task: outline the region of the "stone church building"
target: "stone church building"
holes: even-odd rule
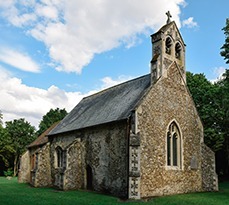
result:
[[[48,184],[64,190],[75,189],[87,189],[109,194],[123,198],[137,199],[146,197],[168,195],[181,193],[207,191],[218,191],[218,180],[215,170],[215,157],[213,152],[204,144],[203,127],[192,98],[186,84],[185,53],[185,45],[181,35],[174,21],[170,21],[169,16],[167,22],[157,33],[151,35],[152,45],[151,73],[115,86],[84,98],[66,117],[47,134],[46,151],[48,160],[42,160],[48,165],[40,164],[48,171],[42,174]],[[44,180],[40,179],[40,184]]]

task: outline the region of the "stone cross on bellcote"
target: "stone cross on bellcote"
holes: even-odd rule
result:
[[[168,25],[171,21],[171,19],[169,19],[173,16],[169,13],[171,12],[169,10],[167,13],[166,11],[167,18],[168,16],[167,23]]]

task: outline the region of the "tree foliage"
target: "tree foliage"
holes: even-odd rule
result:
[[[9,136],[7,130],[3,128],[2,124],[3,124],[2,120],[3,116],[0,110],[0,161],[4,163],[3,164],[5,167],[9,167],[10,165],[10,160],[15,151],[13,147],[12,146],[12,141]],[[1,171],[3,171],[2,169]]]
[[[220,89],[220,99],[221,105],[220,103],[221,111],[221,119],[220,117],[219,122],[221,129],[221,131],[224,137],[224,145],[223,149],[220,154],[222,157],[223,155],[223,159],[221,158],[223,164],[222,166],[223,174],[226,174],[229,179],[229,72],[228,68],[224,74],[223,73],[223,78],[218,82],[217,83]]]
[[[220,53],[222,57],[223,55],[224,59],[225,61],[226,59],[226,63],[229,64],[229,18],[227,19],[226,20],[226,25],[222,30],[224,31],[225,37],[225,42],[221,48],[221,52]]]
[[[52,125],[56,122],[60,121],[61,120],[67,115],[67,111],[64,109],[55,108],[57,109],[53,110],[55,109],[50,109],[50,111],[45,114],[42,119],[39,125],[39,129],[36,134],[37,134],[38,137],[40,135],[45,131]]]
[[[12,156],[15,152],[14,147],[12,145],[12,140],[9,135],[7,131],[0,125],[0,160],[2,160],[5,166],[5,167],[9,167],[10,165],[10,160],[12,157]]]
[[[0,126],[2,126],[3,122],[2,120],[3,118],[2,112],[0,110]]]
[[[189,72],[187,72],[187,84],[191,93],[202,121],[204,126],[204,129],[205,143],[215,151],[222,149],[224,140],[224,138],[221,131],[220,122],[220,118],[221,120],[223,114],[222,111],[220,104],[220,93],[219,86],[213,84],[209,81],[206,78],[203,74],[195,74],[195,75]]]
[[[30,144],[35,138],[35,127],[31,126],[29,122],[25,121],[25,119],[17,119],[19,120],[15,120],[7,122],[6,121],[6,126],[5,128],[8,134],[12,144],[11,144],[15,152],[14,153],[14,176],[16,175],[18,171],[18,167],[20,156],[26,149],[26,146]]]
[[[228,174],[229,168],[224,165],[229,165],[229,142],[228,135],[229,115],[228,111],[229,101],[229,72],[227,69],[221,80],[214,84],[207,80],[203,74],[193,74],[187,71],[187,84],[190,91],[194,100],[195,104],[204,126],[204,139],[206,144],[214,151],[215,151],[217,156],[224,156],[224,159],[220,161],[218,159],[218,172],[222,172],[224,174]]]

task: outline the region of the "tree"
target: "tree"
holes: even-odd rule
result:
[[[187,84],[190,91],[194,100],[197,109],[204,126],[204,141],[216,154],[217,173],[220,174],[227,175],[229,170],[229,159],[229,149],[228,128],[229,120],[228,122],[229,94],[229,71],[227,70],[222,80],[214,84],[207,80],[203,74],[193,74],[187,71]]]
[[[190,91],[194,100],[195,104],[204,126],[204,139],[206,144],[215,152],[221,149],[222,149],[224,140],[220,127],[220,123],[219,119],[221,118],[223,113],[221,112],[220,101],[219,94],[220,96],[219,87],[219,86],[213,84],[209,81],[206,78],[203,74],[197,74],[193,75],[192,73],[188,72],[187,73],[187,84]]]
[[[0,159],[3,163],[5,167],[9,167],[10,161],[10,159],[15,150],[13,148],[11,145],[11,141],[7,132],[3,127],[2,124],[3,124],[2,120],[3,116],[0,110]],[[3,171],[2,169],[1,171]]]
[[[12,157],[15,152],[15,151],[12,145],[12,141],[11,138],[10,138],[8,133],[5,128],[3,128],[0,124],[0,159],[4,164],[5,167],[9,167],[10,165],[10,161]],[[2,169],[1,171],[3,171]]]
[[[14,176],[16,176],[17,175],[20,157],[21,154],[26,150],[26,146],[30,144],[35,138],[35,127],[31,126],[29,122],[25,121],[25,119],[17,119],[19,120],[15,120],[7,122],[6,121],[6,126],[5,128],[9,135],[10,141],[11,139],[12,146],[15,152],[14,153]]]
[[[67,111],[65,109],[61,109],[57,108],[54,110],[52,109],[44,115],[39,125],[39,129],[36,134],[37,134],[38,137],[40,135],[52,125],[56,122],[60,121],[61,120],[67,115]]]
[[[224,31],[225,37],[225,42],[223,46],[221,48],[221,53],[220,51],[221,56],[223,56],[226,61],[227,65],[229,62],[229,18],[227,18],[226,21],[226,25],[222,30]]]
[[[2,122],[3,116],[1,110],[0,111],[0,126],[2,126],[3,122],[3,120]]]
[[[13,155],[15,151],[13,147],[12,146],[12,142],[5,128],[3,128],[2,124],[3,124],[2,120],[3,116],[0,110],[0,155],[1,173],[3,172],[5,168],[9,167],[11,163],[10,164]]]
[[[221,102],[220,100],[221,114],[222,112],[221,117],[219,120],[220,128],[221,128],[221,132],[224,137],[224,146],[222,152],[221,150],[221,155],[224,156],[223,159],[224,166],[222,167],[224,175],[228,175],[226,176],[229,177],[229,71],[227,68],[222,78],[217,84],[219,86],[220,92],[220,96]]]

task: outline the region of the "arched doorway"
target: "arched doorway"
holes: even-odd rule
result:
[[[86,171],[87,173],[87,189],[89,190],[93,190],[93,176],[92,169],[90,165],[87,165]]]

